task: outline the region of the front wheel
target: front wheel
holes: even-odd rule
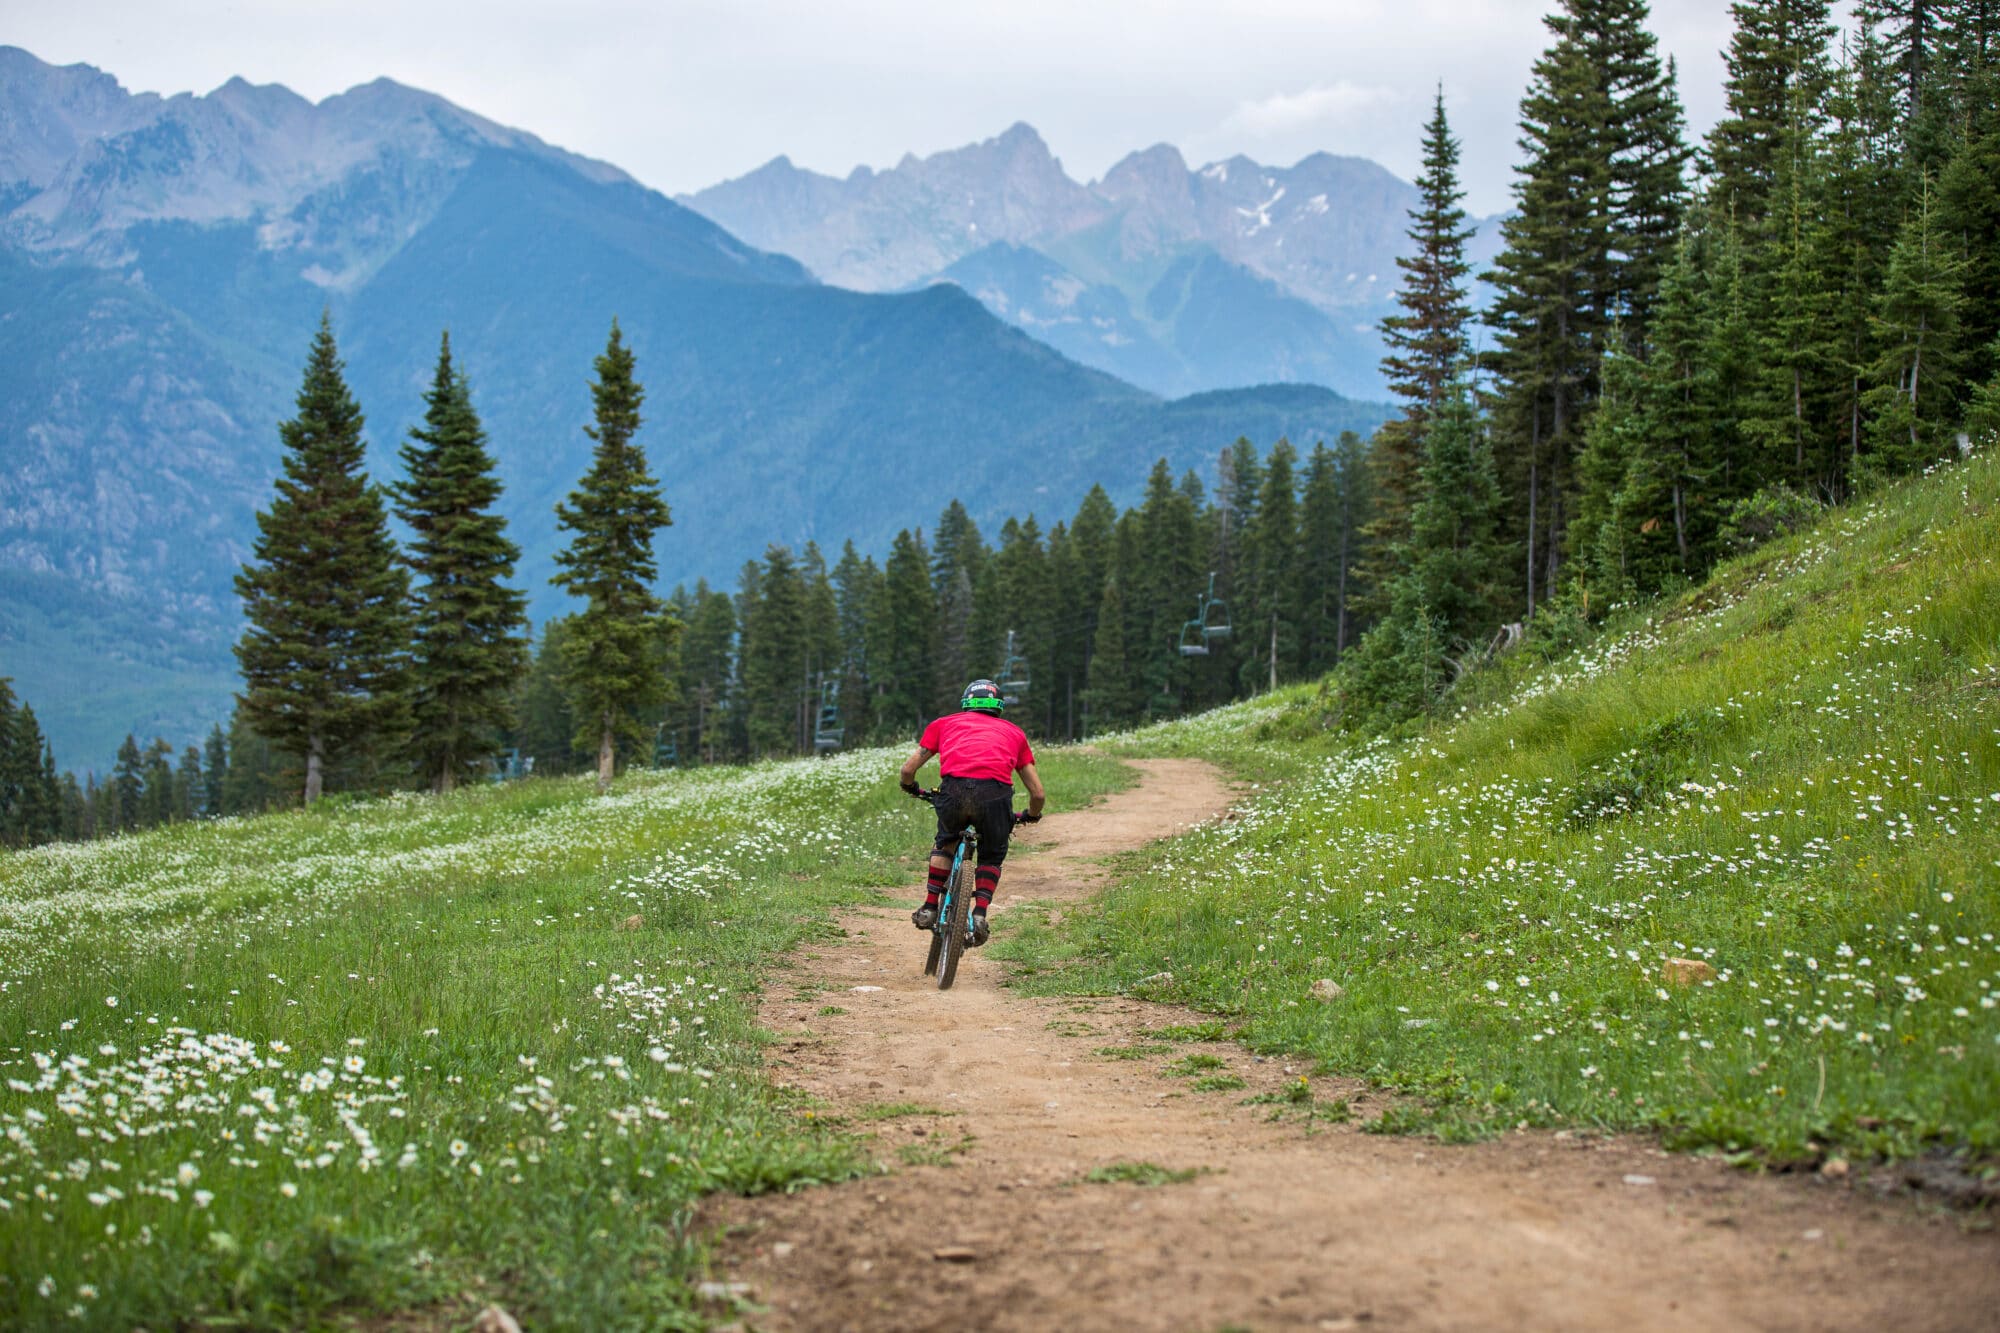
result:
[[[966,949],[967,920],[975,889],[975,870],[970,859],[962,859],[954,874],[950,889],[950,910],[940,938],[942,950],[938,972],[939,990],[949,989],[953,985],[958,964]]]

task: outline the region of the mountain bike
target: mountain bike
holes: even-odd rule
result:
[[[937,919],[932,928],[923,975],[937,977],[939,990],[949,989],[954,982],[958,965],[970,943],[969,915],[975,895],[978,838],[975,825],[970,820],[959,833],[951,867],[939,904]],[[920,790],[909,793],[937,809],[946,798],[939,790]],[[1013,823],[1029,822],[1024,812],[1013,812]]]

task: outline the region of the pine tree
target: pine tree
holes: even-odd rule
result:
[[[1097,614],[1098,627],[1091,654],[1086,702],[1090,731],[1100,733],[1132,721],[1137,716],[1134,682],[1136,677],[1126,651],[1125,627],[1127,610],[1119,580],[1115,574],[1106,578]]]
[[[162,738],[156,737],[144,752],[143,787],[140,802],[140,828],[152,828],[171,822],[177,803],[171,746]]]
[[[930,716],[934,679],[934,649],[937,618],[928,557],[920,535],[903,529],[895,537],[884,570],[884,582],[870,630],[871,685],[875,693],[876,738],[913,741]]]
[[[1420,447],[1423,421],[1434,408],[1467,352],[1466,329],[1471,313],[1467,299],[1465,245],[1474,233],[1459,202],[1465,197],[1458,180],[1459,142],[1450,132],[1441,84],[1423,137],[1423,170],[1416,181],[1420,202],[1409,211],[1411,254],[1395,259],[1404,276],[1397,298],[1401,313],[1383,319],[1383,339],[1388,351],[1381,366],[1392,393],[1402,400],[1404,419],[1412,425],[1416,444]]]
[[[1290,565],[1300,594],[1297,659],[1299,669],[1308,676],[1320,675],[1336,663],[1339,653],[1338,640],[1343,569],[1342,487],[1337,456],[1322,442],[1316,444],[1309,457],[1301,490],[1296,550]]]
[[[223,795],[224,814],[243,814],[259,812],[272,808],[281,802],[286,785],[292,776],[285,761],[269,740],[253,729],[248,720],[246,708],[240,703],[232,715],[228,732],[228,766]]]
[[[1842,372],[1839,323],[1833,318],[1834,293],[1828,281],[1829,249],[1816,201],[1821,191],[1816,156],[1780,171],[1781,204],[1767,222],[1752,265],[1758,276],[1753,295],[1752,331],[1755,345],[1741,429],[1746,449],[1757,457],[1759,474],[1806,492],[1828,493],[1844,471],[1837,448],[1828,449],[1830,404],[1837,399]]]
[[[1994,371],[1974,389],[1967,404],[1964,425],[1969,445],[1974,449],[1991,450],[2000,446],[2000,336],[1986,348],[1988,364],[1995,367]]]
[[[1267,457],[1256,515],[1244,539],[1249,574],[1248,597],[1240,597],[1236,613],[1243,623],[1239,632],[1245,636],[1242,687],[1252,691],[1264,687],[1273,679],[1296,675],[1304,588],[1293,566],[1299,541],[1295,467],[1297,456],[1292,444],[1281,438]]]
[[[139,828],[142,820],[142,799],[144,791],[145,757],[133,734],[128,732],[117,752],[112,781],[108,786],[112,794],[109,804],[109,831],[122,832]]]
[[[1706,313],[1694,235],[1685,235],[1674,260],[1664,276],[1651,353],[1641,370],[1639,415],[1645,426],[1626,462],[1613,510],[1625,531],[1625,568],[1638,592],[1651,593],[1705,564],[1711,546],[1714,504],[1700,502],[1715,481],[1716,463],[1710,412],[1713,370],[1706,354]]]
[[[1593,65],[1602,71],[1611,113],[1605,128],[1613,242],[1601,320],[1619,320],[1634,347],[1645,347],[1663,272],[1674,252],[1683,216],[1686,166],[1694,154],[1687,144],[1674,64],[1661,62],[1644,0],[1579,0],[1574,9],[1578,33]]]
[[[1885,346],[1873,368],[1876,385],[1863,400],[1871,411],[1869,449],[1861,463],[1869,475],[1892,477],[1918,471],[1945,451],[1949,430],[1955,428],[1959,374],[1958,318],[1964,300],[1959,285],[1965,264],[1938,233],[1929,189],[1926,185],[1892,252],[1878,310]]]
[[[1962,298],[1960,329],[1961,345],[1968,350],[1965,367],[1968,382],[1983,383],[1999,366],[1989,353],[2000,330],[2000,69],[1994,69],[1976,85],[1987,93],[1968,107],[1964,135],[1939,178],[1936,194],[1936,226],[1941,239],[1953,248],[1962,265],[1959,284]],[[2000,59],[1989,48],[1987,60]],[[2000,27],[2000,14],[1991,20]]]
[[[1614,114],[1605,82],[1567,12],[1547,20],[1557,39],[1538,61],[1521,109],[1525,163],[1517,167],[1517,213],[1501,225],[1506,245],[1492,276],[1500,291],[1488,316],[1500,343],[1493,361],[1501,377],[1496,422],[1505,446],[1505,480],[1513,496],[1510,534],[1524,551],[1526,604],[1531,615],[1540,594],[1557,580],[1564,543],[1572,457],[1580,441],[1580,424],[1592,400],[1613,281],[1610,141],[1605,128]]]
[[[1161,708],[1177,713],[1181,707],[1190,674],[1179,648],[1179,633],[1206,581],[1207,571],[1197,534],[1198,518],[1186,495],[1176,486],[1168,462],[1161,457],[1150,471],[1135,530],[1142,564],[1137,571],[1121,570],[1128,606],[1126,651],[1130,668],[1138,674],[1150,702],[1157,696]]]
[[[1483,644],[1495,625],[1501,592],[1502,548],[1500,524],[1503,502],[1489,446],[1467,388],[1453,385],[1441,403],[1426,441],[1423,478],[1424,498],[1413,515],[1408,578],[1418,588],[1417,601],[1436,619],[1455,651]]]
[[[1592,604],[1602,606],[1628,595],[1635,587],[1620,504],[1629,472],[1653,431],[1644,414],[1643,368],[1637,357],[1614,340],[1603,365],[1603,393],[1585,431],[1585,444],[1578,460],[1578,496],[1571,534],[1571,569],[1597,594]]]
[[[931,542],[933,591],[942,600],[961,570],[974,588],[981,579],[989,553],[980,531],[962,502],[954,497],[941,514]]]
[[[683,616],[686,626],[681,635],[677,692],[685,722],[686,756],[706,764],[729,758],[726,718],[730,708],[737,621],[735,604],[727,594],[710,588],[706,581],[698,581]]]
[[[861,741],[874,735],[873,692],[874,665],[870,657],[869,625],[883,585],[883,575],[872,557],[861,557],[851,541],[847,542],[832,574],[840,626],[841,658],[839,705],[849,742]]]
[[[1796,137],[1812,135],[1813,124],[1798,117],[1801,107],[1810,112],[1820,107],[1832,77],[1826,53],[1836,28],[1829,18],[1829,0],[1738,0],[1730,6],[1735,23],[1726,57],[1725,99],[1728,113],[1711,132],[1706,150],[1714,182],[1714,202],[1720,211],[1754,232],[1770,211],[1781,162],[1796,151]]]
[[[505,535],[505,519],[494,511],[502,491],[464,375],[454,366],[446,334],[426,400],[426,417],[400,452],[407,476],[391,488],[397,515],[414,533],[406,558],[416,581],[413,612],[414,646],[408,679],[412,727],[407,752],[421,782],[442,793],[475,775],[494,751],[500,733],[511,725],[511,693],[527,662],[525,596],[507,585],[520,552]]]
[[[1459,203],[1465,197],[1458,180],[1459,143],[1451,134],[1440,85],[1423,140],[1423,171],[1418,180],[1419,204],[1409,212],[1412,254],[1396,258],[1404,276],[1397,298],[1401,312],[1382,321],[1386,354],[1382,367],[1392,393],[1402,400],[1402,416],[1379,429],[1371,452],[1372,488],[1379,500],[1368,535],[1379,555],[1401,550],[1407,541],[1410,515],[1417,501],[1424,424],[1468,351],[1466,327],[1471,316],[1465,280],[1470,268],[1463,254],[1466,241],[1474,234]],[[1389,563],[1369,567],[1364,576],[1384,603],[1387,588],[1402,571]]]
[[[271,508],[258,514],[253,559],[235,579],[249,625],[235,649],[246,687],[239,700],[248,724],[283,750],[305,759],[304,796],[308,803],[321,795],[330,763],[358,769],[376,749],[396,740],[402,721],[408,585],[387,528],[382,493],[364,473],[363,415],[345,385],[329,319],[321,317],[297,400],[298,415],[280,426],[285,453]]]
[[[799,711],[811,685],[805,581],[790,549],[772,544],[746,591],[738,612],[743,627],[740,651],[741,693],[751,757],[791,754],[800,752]]]
[[[204,746],[201,794],[201,813],[208,818],[219,818],[224,812],[224,790],[228,768],[227,741],[219,723],[213,726]]]
[[[181,821],[192,821],[200,816],[203,789],[202,752],[191,744],[184,749],[174,776],[174,819]]]
[[[537,774],[558,775],[572,772],[594,759],[593,754],[581,753],[576,743],[577,725],[563,681],[564,648],[572,617],[555,618],[544,623],[539,643],[524,677],[516,686],[515,721],[511,741],[525,756],[533,758]]]
[[[595,748],[598,790],[607,790],[614,775],[618,740],[638,738],[640,710],[664,701],[667,683],[661,660],[678,628],[650,589],[657,571],[653,548],[655,533],[671,523],[670,513],[635,436],[641,424],[642,388],[634,377],[635,360],[614,319],[605,351],[594,361],[597,378],[592,385],[595,425],[584,429],[595,445],[591,467],[567,501],[556,509],[559,528],[574,533],[569,546],[555,556],[559,571],[550,581],[587,603],[572,619],[564,639],[562,678],[578,727],[576,745]]]

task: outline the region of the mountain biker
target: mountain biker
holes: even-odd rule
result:
[[[933,929],[958,836],[968,824],[977,827],[979,863],[976,867],[970,943],[977,948],[989,939],[987,913],[1001,872],[1013,822],[1038,822],[1045,804],[1045,792],[1036,769],[1033,753],[1023,730],[1003,717],[1005,702],[997,685],[983,678],[966,686],[958,713],[938,717],[923,730],[915,750],[900,767],[901,786],[906,792],[919,792],[915,774],[936,754],[942,778],[937,806],[937,833],[930,862],[924,903],[911,916],[918,930]],[[1019,771],[1031,803],[1018,817],[1012,810],[1012,776]]]

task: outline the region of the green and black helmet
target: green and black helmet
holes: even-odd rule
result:
[[[998,686],[991,680],[982,678],[973,681],[966,686],[961,702],[961,709],[1004,712],[1005,702]]]

